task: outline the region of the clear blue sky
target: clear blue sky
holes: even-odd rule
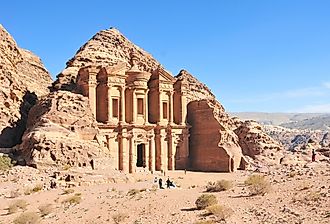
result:
[[[1,3],[0,23],[13,35],[19,46],[31,50],[42,58],[45,65],[54,77],[65,67],[65,62],[74,55],[77,50],[98,31],[114,26],[132,41],[150,53],[175,75],[183,68],[195,75],[198,79],[208,85],[228,111],[302,112],[330,112],[330,0],[239,0],[180,1],[176,0],[158,1],[152,0],[112,1],[108,0],[78,1],[59,0],[55,1],[24,1],[10,0]]]

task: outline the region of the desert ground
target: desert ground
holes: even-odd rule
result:
[[[227,223],[231,224],[248,223],[300,223],[313,224],[330,222],[330,164],[322,162],[307,162],[302,165],[279,165],[264,169],[254,169],[229,173],[207,173],[187,171],[170,171],[164,174],[159,172],[152,174],[139,169],[136,174],[124,174],[110,170],[86,170],[74,168],[69,168],[58,173],[58,180],[54,189],[49,188],[51,170],[41,171],[27,167],[14,167],[0,176],[0,223],[22,223],[31,216],[37,219],[29,223],[87,223],[91,224],[104,223],[139,223],[143,224],[152,223]],[[204,209],[198,210],[195,203],[196,199],[205,193],[208,182],[215,182],[221,180],[232,181],[233,187],[227,190],[208,194],[213,194],[217,198],[218,204],[227,209],[224,215],[211,214]],[[265,175],[271,187],[268,193],[252,196],[248,187],[244,182],[251,174]],[[167,189],[159,189],[158,184],[153,182],[155,177],[165,180],[169,177],[178,187]],[[23,218],[23,222],[19,222],[21,217],[27,214],[28,218]]]

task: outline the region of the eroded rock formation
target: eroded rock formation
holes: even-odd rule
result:
[[[235,131],[239,139],[239,143],[243,151],[243,154],[248,156],[254,159],[260,160],[267,164],[279,164],[280,160],[283,156],[283,146],[278,142],[265,133],[261,125],[256,122],[252,121],[244,121],[236,120],[237,127]]]
[[[88,103],[88,99],[81,95],[65,91],[57,91],[50,94],[40,100],[37,105],[30,110],[27,129],[22,139],[22,143],[18,149],[21,159],[28,165],[37,167],[48,166],[57,166],[62,167],[66,165],[73,166],[92,166],[92,160],[100,156],[106,156],[105,152],[97,140],[98,129],[94,118]]]
[[[49,92],[48,88],[52,82],[51,77],[39,58],[29,51],[19,48],[14,40],[6,30],[0,25],[0,147],[11,147],[19,143],[25,128],[28,111],[35,103],[38,97],[46,94]]]
[[[73,58],[72,58],[66,63],[67,67],[58,75],[56,80],[53,85],[54,89],[58,89],[73,90],[76,86],[76,78],[80,68],[90,65],[95,65],[103,67],[116,65],[121,62],[125,63],[127,69],[129,70],[132,52],[139,57],[139,62],[138,66],[140,70],[150,72],[157,68],[160,64],[151,55],[130,41],[114,27],[109,29],[100,31],[96,34],[85,44],[79,49]]]

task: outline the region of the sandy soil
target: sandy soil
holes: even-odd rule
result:
[[[248,188],[244,183],[247,177],[251,175],[253,171],[239,171],[235,173],[207,173],[175,171],[166,173],[165,178],[161,173],[153,174],[142,172],[125,176],[124,181],[111,179],[108,184],[101,181],[87,181],[81,186],[72,186],[73,192],[66,192],[69,188],[60,186],[56,189],[46,189],[26,195],[27,188],[37,183],[47,182],[48,175],[30,168],[21,167],[15,172],[5,174],[0,177],[0,224],[10,223],[24,212],[36,212],[40,217],[41,213],[38,208],[45,205],[50,208],[51,213],[41,218],[41,223],[91,223],[132,223],[136,224],[185,223],[195,223],[201,220],[216,220],[215,216],[207,216],[205,210],[197,210],[195,204],[196,199],[205,192],[205,187],[209,181],[215,181],[223,179],[233,181],[234,187],[230,190],[217,193],[212,193],[217,197],[219,204],[231,208],[234,212],[232,216],[225,220],[213,223],[300,223],[330,223],[330,165],[323,163],[309,163],[304,166],[296,166],[274,167],[265,174],[270,181],[272,188],[271,192],[263,196],[249,196]],[[168,175],[178,187],[174,189],[158,189],[158,185],[153,182],[155,176],[162,177],[165,181]],[[21,199],[29,203],[25,209],[20,209],[12,214],[8,214],[8,206]],[[63,201],[74,196],[82,199],[79,203],[70,205]],[[104,172],[98,175],[90,171],[90,177],[99,180],[105,177]],[[25,176],[24,172],[30,174]]]

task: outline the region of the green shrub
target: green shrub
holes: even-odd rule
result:
[[[40,218],[38,214],[34,212],[24,212],[13,221],[14,224],[36,224],[40,222]]]
[[[205,209],[209,212],[208,213],[217,217],[217,219],[221,220],[225,220],[229,218],[233,213],[233,210],[230,208],[229,208],[219,205],[216,204],[208,207]]]
[[[246,181],[244,183],[249,186],[248,187],[251,196],[258,195],[263,195],[269,192],[271,188],[270,182],[267,180],[265,176],[259,175],[253,175],[249,177],[248,177]]]
[[[4,171],[8,170],[13,167],[13,165],[12,161],[10,157],[6,155],[0,155],[0,171]]]
[[[215,196],[210,194],[204,194],[199,197],[198,198],[195,203],[197,208],[197,209],[201,210],[213,205],[217,204],[218,202]]]
[[[233,186],[233,185],[232,181],[224,180],[219,180],[221,181],[213,182],[209,182],[207,186],[206,185],[207,192],[217,192],[226,191],[232,188]]]

